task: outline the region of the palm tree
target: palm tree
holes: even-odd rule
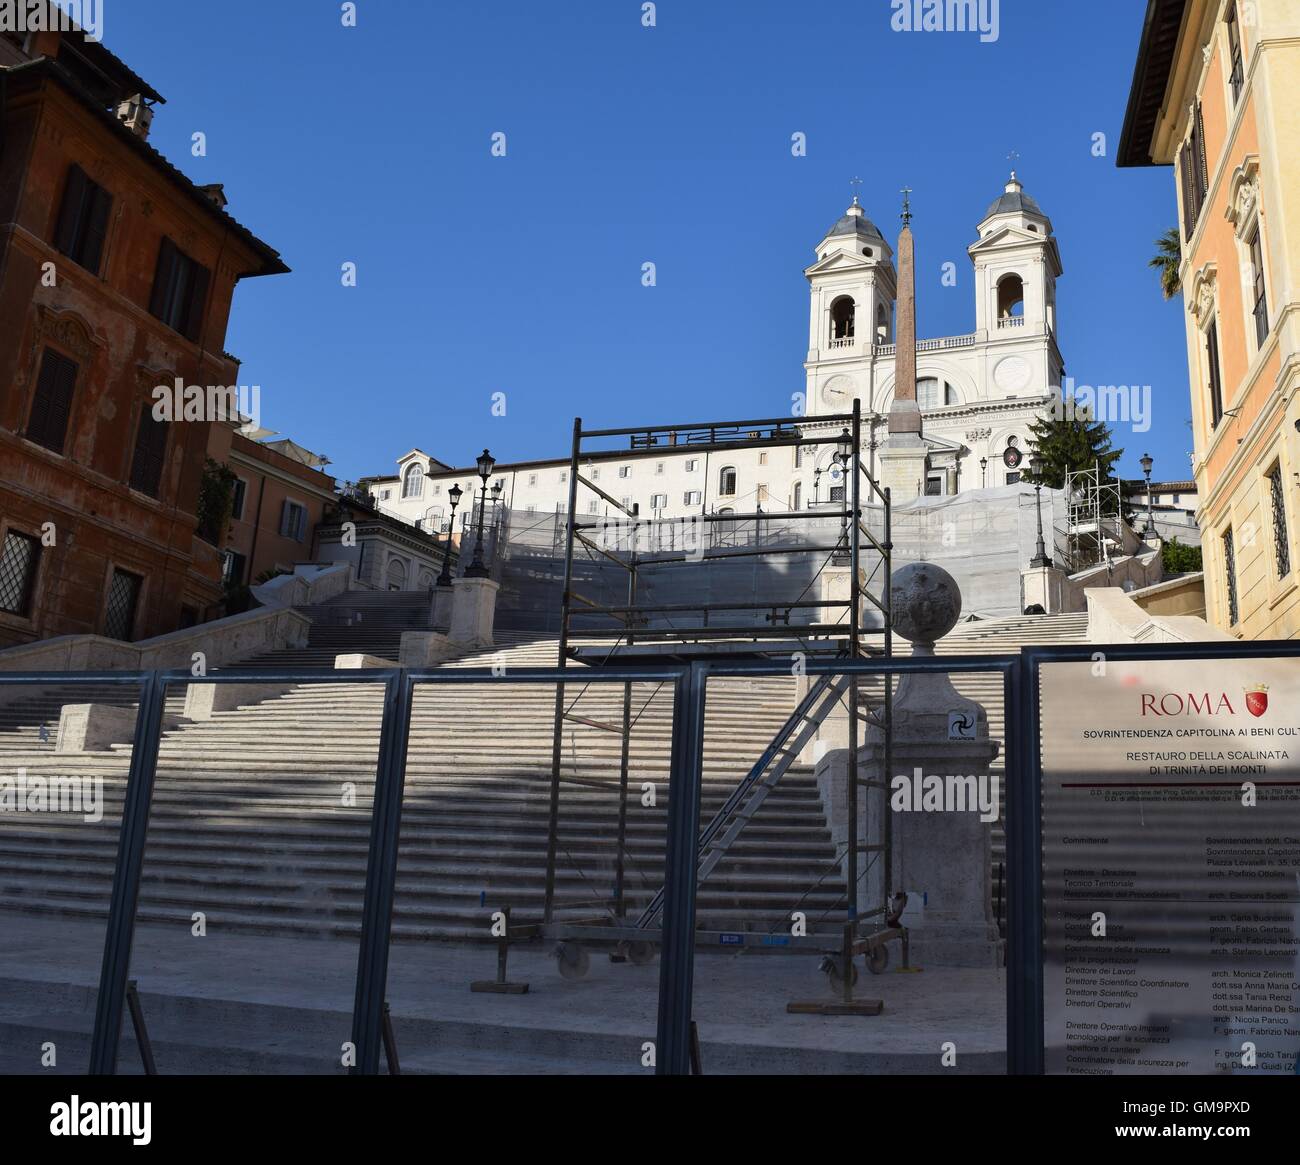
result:
[[[1172,299],[1181,292],[1180,270],[1182,257],[1180,235],[1178,229],[1174,227],[1165,232],[1156,242],[1158,252],[1149,262],[1149,266],[1160,271],[1161,287],[1166,300]]]

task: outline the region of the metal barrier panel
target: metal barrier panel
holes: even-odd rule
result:
[[[230,672],[204,677],[162,676],[162,724],[130,946],[129,980],[136,984],[115,1063],[117,1072],[152,1071],[167,1074],[321,1074],[346,1072],[357,1060],[350,1038],[385,696],[395,683],[388,673]]]
[[[98,988],[122,836],[123,809],[132,779],[140,707],[148,694],[149,678],[130,673],[32,676],[0,673],[0,984],[0,1072],[26,1074],[84,1074],[91,1068],[91,1038],[99,999]]]
[[[402,776],[401,816],[385,999],[394,1056],[380,1056],[376,1070],[476,1074],[653,1074],[658,981],[658,930],[637,930],[636,919],[662,880],[678,671],[568,668],[561,687],[556,670],[530,668],[526,646],[501,654],[491,668],[452,665],[411,676],[410,732]],[[554,733],[557,696],[561,714],[558,755]]]
[[[782,1074],[1001,1074],[1008,1071],[1008,978],[1004,925],[1010,894],[1005,816],[1020,749],[1008,745],[1007,704],[1015,660],[909,658],[892,663],[800,658],[786,662],[696,664],[692,682],[703,686],[700,728],[682,769],[685,788],[697,782],[698,800],[672,833],[683,847],[669,856],[670,870],[692,897],[667,903],[665,924],[689,967],[664,968],[676,990],[666,990],[661,1015],[661,1072]],[[885,749],[886,676],[892,675],[894,729],[891,748]],[[856,829],[850,792],[856,779]]]
[[[1043,1033],[1046,1072],[1073,1074],[1293,1074],[1300,1042],[1300,657],[1289,643],[1149,649],[1097,648],[1088,654],[1042,652],[1032,661],[1041,704],[1039,737],[1042,789],[1042,871],[1045,914]]]

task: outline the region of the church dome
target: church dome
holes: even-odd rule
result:
[[[1036,200],[1024,193],[1022,184],[1018,181],[1014,170],[1003,194],[989,207],[984,219],[1003,214],[1030,214],[1042,217],[1046,217]]]
[[[855,235],[883,240],[883,236],[877,227],[866,216],[856,197],[846,212],[833,226],[828,232],[828,237]]]

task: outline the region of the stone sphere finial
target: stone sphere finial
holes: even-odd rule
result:
[[[913,644],[913,654],[933,655],[934,643],[953,629],[959,619],[962,608],[960,589],[953,577],[939,566],[926,562],[915,562],[902,567],[894,572],[890,582],[893,630]]]

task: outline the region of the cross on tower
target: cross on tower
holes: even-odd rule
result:
[[[858,188],[862,187],[863,181],[860,177],[855,177],[849,180],[852,190],[852,196],[854,204],[858,204]]]
[[[909,226],[913,216],[910,207],[910,194],[914,191],[909,187],[905,187],[899,192],[903,194],[903,210],[901,215],[904,226]]]

